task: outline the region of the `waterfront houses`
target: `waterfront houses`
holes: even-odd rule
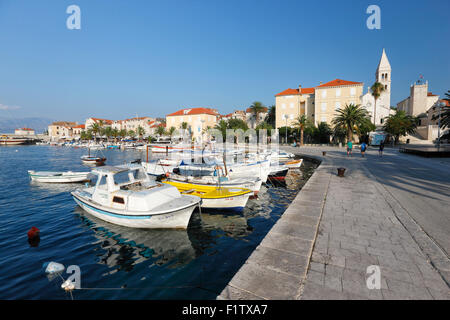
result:
[[[24,136],[31,135],[35,135],[35,131],[33,129],[29,128],[18,128],[20,129],[15,129],[15,135],[20,135]]]
[[[67,139],[71,139],[73,136],[73,129],[71,129],[79,124],[77,122],[65,121],[57,121],[55,122],[54,122],[48,126],[48,134],[51,140]]]
[[[179,110],[166,116],[166,127],[168,128],[173,127],[177,129],[182,129],[183,123],[188,124],[186,129],[190,131],[193,137],[196,138],[202,135],[203,130],[209,128],[207,127],[213,128],[217,123],[219,117],[219,113],[216,109],[196,107],[197,108],[188,108]]]
[[[385,90],[377,100],[376,107],[376,120],[374,110],[375,106],[374,99],[370,91],[363,95],[364,82],[344,80],[339,78],[325,83],[320,82],[317,86],[304,88],[301,84],[295,89],[289,88],[280,92],[275,95],[276,110],[276,128],[287,126],[292,126],[298,116],[305,115],[317,125],[321,122],[325,122],[330,124],[338,109],[342,108],[347,104],[359,104],[366,108],[372,116],[372,121],[378,124],[382,123],[382,119],[390,114],[391,71],[391,67],[385,51],[383,48],[382,54],[375,73],[375,81],[382,83],[385,87]]]
[[[448,101],[439,99],[439,95],[434,94],[428,90],[428,81],[424,81],[420,79],[410,86],[410,95],[398,103],[397,104],[397,110],[403,111],[407,114],[418,118],[419,124],[416,131],[419,137],[425,140],[435,140],[438,136],[437,120],[433,120],[433,116],[438,114],[438,103],[443,103],[447,105]]]

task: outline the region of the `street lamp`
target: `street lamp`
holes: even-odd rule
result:
[[[286,121],[285,130],[285,142],[287,145],[287,125],[288,115],[286,114],[284,114],[284,117]]]

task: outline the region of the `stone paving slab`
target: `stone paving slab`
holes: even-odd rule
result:
[[[450,299],[450,290],[446,278],[450,273],[449,260],[399,203],[370,172],[366,166],[366,159],[357,157],[347,158],[344,150],[330,149],[325,157],[321,157],[321,149],[315,148],[310,149],[302,148],[303,153],[322,159],[322,163],[275,225],[222,292],[217,299],[391,299]],[[380,289],[367,289],[368,266],[378,266],[380,271]],[[347,169],[344,178],[338,177],[336,168],[342,166]],[[291,147],[290,152],[298,151]]]

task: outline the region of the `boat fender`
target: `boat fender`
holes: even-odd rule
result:
[[[75,285],[72,281],[71,279],[68,279],[62,283],[61,288],[65,290],[66,291],[71,291],[75,289]]]
[[[34,226],[28,231],[27,236],[28,234],[28,239],[31,240],[37,237],[39,237],[40,233],[40,230],[36,227]]]
[[[43,264],[43,268],[45,268],[45,272],[48,274],[53,274],[61,272],[65,270],[65,269],[64,265],[56,262],[50,261],[52,262],[46,262]]]

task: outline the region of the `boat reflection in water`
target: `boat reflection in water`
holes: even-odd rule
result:
[[[100,258],[100,263],[105,264],[111,267],[118,266],[120,270],[128,271],[132,269],[134,264],[138,264],[148,259],[152,259],[154,264],[159,266],[163,265],[174,268],[188,263],[195,258],[195,252],[190,241],[186,230],[168,229],[141,229],[133,228],[112,224],[91,215],[87,215],[78,205],[74,210],[84,224],[91,228],[96,233],[93,235],[101,241],[101,248],[106,251]]]
[[[109,274],[119,271],[131,271],[134,266],[147,260],[151,260],[152,265],[160,266],[168,268],[178,268],[188,264],[196,258],[204,254],[206,250],[214,245],[218,237],[228,237],[239,238],[244,237],[252,232],[252,228],[248,226],[246,217],[238,214],[200,213],[196,210],[193,214],[187,230],[167,229],[144,229],[130,228],[109,223],[86,213],[78,206],[73,210],[84,224],[94,231],[94,235],[99,241],[101,248],[104,252],[99,257],[99,263],[117,268],[110,270]]]
[[[81,186],[83,184],[79,183],[54,183],[50,184],[48,183],[31,180],[30,182],[30,186],[37,189],[38,190],[47,192],[51,194],[53,194],[68,193],[70,196],[70,192],[75,190]]]

